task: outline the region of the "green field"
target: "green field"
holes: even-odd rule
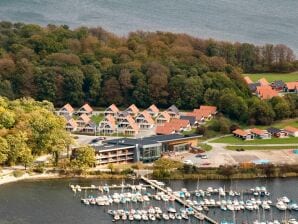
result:
[[[234,145],[255,145],[259,144],[261,145],[272,144],[297,144],[298,146],[298,137],[281,138],[263,139],[251,140],[245,141],[233,136],[226,136],[228,137],[223,137],[215,140],[210,143],[224,143]]]
[[[246,150],[277,150],[290,149],[288,150],[293,149],[297,149],[298,147],[298,146],[292,145],[294,146],[264,146],[266,145],[258,146],[233,146],[229,145],[231,146],[226,146],[226,149],[231,150],[243,149]]]
[[[298,81],[298,70],[297,72],[289,73],[266,73],[248,74],[243,74],[243,76],[249,76],[254,82],[264,77],[265,78],[266,78],[268,82],[271,82],[277,80],[283,80],[285,82]]]
[[[240,124],[239,126],[243,129],[247,129],[257,127],[255,128],[263,129],[267,129],[269,127],[283,128],[287,126],[290,126],[298,128],[298,118],[293,118],[295,119],[287,119],[279,121],[276,121],[272,123],[272,124],[268,126],[267,124],[267,126],[263,125],[256,125],[258,126],[254,125],[246,125]]]

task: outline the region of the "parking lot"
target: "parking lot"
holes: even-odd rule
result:
[[[284,150],[259,150],[235,151],[224,149],[225,145],[223,144],[212,144],[214,150],[204,153],[207,155],[207,159],[203,159],[196,156],[196,154],[192,154],[188,153],[183,157],[183,161],[188,160],[192,160],[193,164],[199,167],[218,167],[222,165],[237,165],[240,163],[258,161],[267,161],[274,164],[298,164],[298,155],[293,153],[293,150],[288,149]]]

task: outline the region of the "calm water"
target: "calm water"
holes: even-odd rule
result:
[[[80,197],[85,195],[84,191],[79,195],[74,196],[73,192],[69,188],[69,183],[84,185],[97,184],[101,183],[120,184],[120,181],[109,181],[89,180],[73,179],[69,180],[27,181],[0,186],[0,224],[85,224],[95,224],[93,223],[104,224],[111,223],[111,217],[105,213],[104,208],[96,206],[85,206],[80,203]],[[272,201],[277,197],[285,195],[294,200],[298,201],[298,178],[294,179],[254,180],[226,182],[227,181],[200,181],[200,187],[205,188],[209,186],[217,187],[225,185],[227,188],[231,187],[239,190],[262,185],[266,186],[271,193]],[[196,189],[196,181],[172,181],[167,183],[174,189],[178,190],[184,187],[191,189]],[[243,221],[253,220],[258,217],[258,212],[237,212],[236,217],[239,224]],[[221,219],[232,220],[232,213],[228,211],[224,212],[210,210],[209,215],[217,220]],[[260,213],[260,217],[268,217],[272,216],[281,219],[285,213],[272,209],[272,213],[267,211],[264,215]],[[292,212],[287,215],[298,218],[298,212]],[[160,207],[165,208],[169,206],[163,202],[159,202]],[[89,193],[96,195],[98,193],[94,191]],[[190,223],[196,223],[193,219]],[[176,222],[179,223],[187,223],[185,222]],[[105,209],[112,209],[110,207]],[[143,207],[149,206],[149,204]]]
[[[131,31],[140,30],[163,30],[177,32],[183,32],[202,37],[211,37],[219,39],[246,42],[251,42],[259,44],[264,43],[282,43],[286,44],[295,50],[298,54],[298,0],[292,0],[184,0],[0,0],[0,20],[5,20],[44,24],[66,24],[72,27],[84,25],[91,26],[101,26],[109,30],[119,34],[126,34]]]

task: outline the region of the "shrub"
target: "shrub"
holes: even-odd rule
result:
[[[122,170],[121,173],[123,175],[133,174],[133,169],[129,168]]]
[[[17,178],[18,178],[24,175],[25,173],[25,172],[20,170],[16,170],[14,171],[13,172],[13,176]]]
[[[33,168],[33,172],[40,173],[44,173],[44,165],[40,164],[39,165]]]

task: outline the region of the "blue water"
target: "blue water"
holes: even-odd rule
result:
[[[207,38],[210,37],[217,39],[245,42],[250,42],[258,44],[269,43],[282,43],[288,45],[298,54],[298,0],[292,0],[184,0],[0,0],[0,20],[5,20],[32,23],[36,23],[44,25],[49,23],[56,24],[66,24],[72,27],[76,27],[84,25],[89,26],[101,26],[106,29],[121,35],[125,35],[131,31],[141,30],[154,31],[158,30],[189,33],[195,36]]]

